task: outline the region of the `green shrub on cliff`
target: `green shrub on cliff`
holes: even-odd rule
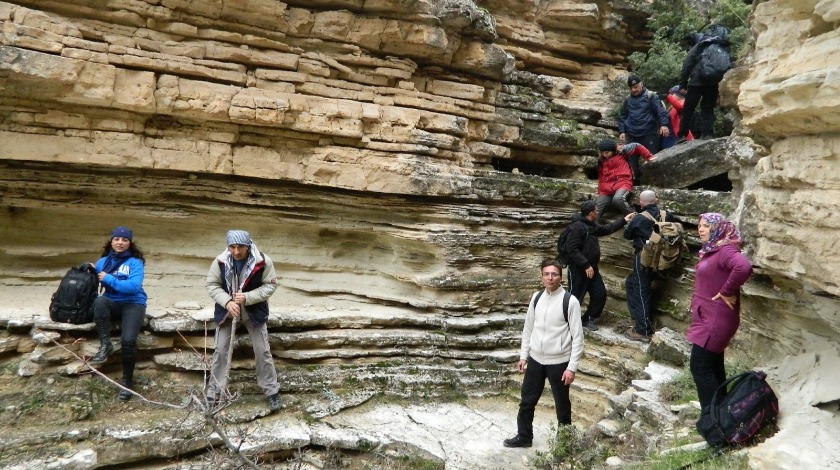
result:
[[[717,0],[704,17],[684,0],[654,0],[651,7],[653,13],[646,27],[654,33],[650,50],[643,52],[636,52],[630,55],[631,70],[643,78],[648,89],[664,92],[678,81],[683,61],[691,44],[688,39],[692,33],[701,31],[710,24],[721,24],[730,30],[731,51],[734,58],[740,58],[748,37],[750,6],[741,0]]]

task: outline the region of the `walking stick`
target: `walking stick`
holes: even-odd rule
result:
[[[229,347],[227,355],[227,367],[225,373],[225,377],[229,380],[232,361],[233,350],[235,344],[237,316],[231,315],[231,331]],[[231,267],[233,270],[231,292],[235,300],[235,294],[240,291],[239,280],[239,274],[236,270],[235,263],[232,263]],[[244,305],[237,304],[240,309],[239,315],[242,315],[242,310],[244,309]],[[227,390],[225,390],[226,394]]]

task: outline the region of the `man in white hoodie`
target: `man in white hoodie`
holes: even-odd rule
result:
[[[581,320],[579,301],[564,290],[560,285],[562,278],[562,267],[556,260],[548,258],[541,263],[541,280],[545,289],[534,293],[530,302],[523,330],[518,371],[525,374],[522,385],[521,398],[517,419],[518,435],[504,441],[504,447],[531,447],[533,439],[533,419],[536,406],[548,379],[552,390],[559,425],[571,425],[571,404],[569,393],[583,351],[584,339]]]

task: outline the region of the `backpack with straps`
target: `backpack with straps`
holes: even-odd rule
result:
[[[88,263],[84,263],[77,267],[72,267],[65,275],[56,291],[52,296],[49,308],[51,321],[75,324],[80,324],[93,322],[93,303],[97,296],[99,282],[94,268]]]
[[[688,250],[684,238],[683,226],[678,222],[667,222],[665,210],[661,212],[659,222],[646,211],[641,211],[641,215],[654,222],[652,231],[641,252],[640,261],[642,266],[658,271],[664,271],[681,266],[683,255]]]
[[[570,291],[565,291],[563,302],[563,313],[566,323],[568,323],[568,308],[571,295]],[[533,308],[535,309],[537,303],[542,295],[545,291],[545,289],[538,291],[533,301]]]
[[[757,434],[761,429],[775,420],[779,413],[778,398],[765,380],[767,375],[761,371],[748,371],[729,378],[717,388],[709,406],[704,409],[696,425],[697,429],[711,447],[744,444]]]
[[[567,226],[561,233],[557,241],[557,251],[558,253],[556,259],[563,267],[569,266],[572,263],[567,249],[568,237],[571,226],[578,221],[574,221]],[[584,223],[585,233],[583,240],[584,244],[589,235],[589,230]]]
[[[711,42],[705,47],[700,56],[698,64],[698,77],[705,81],[712,81],[717,82],[721,81],[724,75],[731,67],[731,54],[722,46],[715,42]]]
[[[566,245],[571,225],[570,223],[561,233],[558,238],[557,243],[557,251],[558,253],[556,258],[560,263],[564,267],[570,265],[570,259],[567,251],[566,250]]]

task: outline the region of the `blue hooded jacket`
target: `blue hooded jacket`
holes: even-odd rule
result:
[[[118,303],[126,303],[146,305],[147,300],[147,296],[142,286],[144,275],[144,264],[140,259],[133,257],[128,257],[123,262],[112,268],[109,268],[110,272],[102,279],[101,284],[105,289],[104,296]],[[95,267],[97,273],[101,272],[105,267],[108,260],[114,258],[107,256],[98,260]]]

